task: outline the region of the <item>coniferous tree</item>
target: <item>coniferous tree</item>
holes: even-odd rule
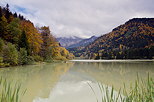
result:
[[[20,20],[24,20],[24,17],[20,14],[19,13],[19,18]]]
[[[6,11],[5,10],[5,15],[6,19],[9,19],[11,14],[10,15],[9,4],[7,4],[5,9]]]
[[[16,19],[17,17],[17,13],[15,11],[14,16]]]
[[[0,23],[0,37],[4,39],[5,40],[7,40],[9,38],[8,31],[8,25],[7,20],[4,15],[3,17],[2,15]]]
[[[2,14],[3,16],[1,5],[0,8],[0,22],[1,20]]]
[[[25,48],[28,52],[29,54],[29,45],[27,39],[26,33],[23,29],[20,40],[19,45],[20,48]]]

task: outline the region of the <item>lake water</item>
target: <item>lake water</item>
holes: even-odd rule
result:
[[[149,73],[151,77],[153,77],[154,79],[154,61],[150,60],[96,60],[98,61],[92,60],[72,60],[74,61],[69,61],[65,63],[58,63],[44,64],[34,65],[24,66],[5,68],[0,69],[0,75],[10,81],[21,83],[23,89],[27,89],[27,90],[26,94],[22,97],[22,102],[96,102],[96,96],[99,100],[100,96],[100,91],[98,85],[98,83],[102,83],[103,86],[108,86],[109,88],[114,85],[115,91],[115,92],[119,90],[123,85],[125,83],[128,90],[131,83],[132,83],[136,80],[137,74],[138,72],[139,77],[145,79],[147,78],[148,74]],[[90,87],[91,85],[94,89],[94,90],[96,94],[95,96],[94,93]]]

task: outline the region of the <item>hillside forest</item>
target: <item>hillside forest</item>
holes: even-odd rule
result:
[[[90,59],[153,59],[154,57],[154,18],[135,18],[131,19],[124,24],[121,25],[113,29],[112,32],[106,34],[99,37],[93,42],[85,47],[77,47],[69,49],[69,51],[75,55],[76,57],[80,57]]]
[[[61,47],[59,43],[51,33],[50,29],[48,26],[36,27],[34,25],[30,20],[28,20],[21,15],[16,13],[11,12],[9,8],[9,6],[7,3],[6,7],[0,7],[0,67],[8,66],[21,65],[30,64],[34,62],[44,61],[61,60],[73,59],[73,54],[69,53],[65,48]]]

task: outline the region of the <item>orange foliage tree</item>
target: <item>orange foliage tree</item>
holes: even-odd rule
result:
[[[42,38],[41,33],[39,33],[37,29],[34,27],[33,23],[32,23],[29,21],[27,21],[23,20],[23,22],[22,20],[20,24],[22,29],[23,30],[27,33],[26,34],[29,45],[31,53],[31,55],[36,54],[38,54],[41,48],[41,45],[43,42]]]

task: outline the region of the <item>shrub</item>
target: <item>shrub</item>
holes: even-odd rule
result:
[[[3,53],[3,59],[4,63],[9,63],[11,65],[17,65],[18,63],[18,52],[16,48],[14,47],[16,46],[10,43],[8,43],[8,44],[4,46]]]
[[[4,65],[3,61],[3,57],[0,57],[0,67],[3,67]]]
[[[55,60],[67,60],[67,58],[63,56],[56,56],[52,58]]]
[[[75,56],[71,53],[69,53],[66,58],[70,60],[71,59],[75,58]]]
[[[27,52],[25,48],[20,48],[19,55],[19,64],[22,65],[28,64],[27,56],[28,58],[27,53]]]
[[[3,63],[3,57],[0,57],[0,63]]]
[[[33,64],[35,62],[33,57],[31,56],[27,56],[27,61],[28,63],[26,64]]]
[[[33,55],[34,61],[39,62],[39,61],[43,61],[43,58],[38,55],[34,55],[34,57]]]
[[[0,54],[2,52],[4,44],[4,42],[0,37]]]

